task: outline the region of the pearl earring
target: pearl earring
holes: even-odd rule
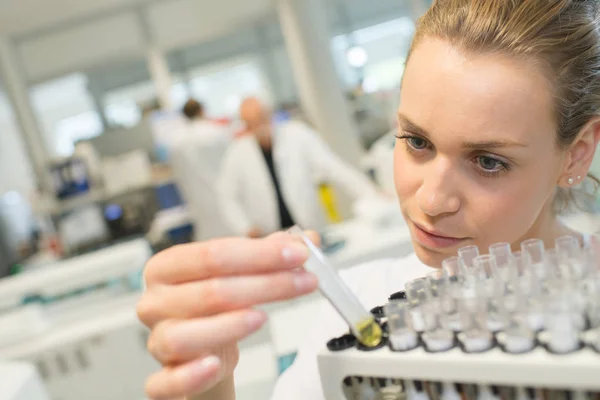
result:
[[[569,177],[567,182],[569,185],[573,185],[574,183],[574,179],[571,177]]]
[[[578,181],[581,180],[581,176],[577,176],[577,179]]]

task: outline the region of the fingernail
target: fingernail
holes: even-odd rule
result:
[[[297,275],[293,278],[294,284],[297,290],[302,293],[316,289],[318,283],[316,278],[313,274],[305,272]]]
[[[285,263],[290,266],[298,266],[305,261],[309,256],[309,250],[305,245],[300,243],[292,242],[285,246],[282,252],[282,255]]]
[[[213,355],[192,363],[188,366],[183,371],[191,380],[200,379],[205,379],[209,376],[213,374],[221,368],[221,362],[218,357]]]
[[[259,327],[263,325],[267,318],[265,313],[260,311],[253,311],[248,313],[246,317],[246,322],[249,328],[249,329],[254,330],[258,329]]]

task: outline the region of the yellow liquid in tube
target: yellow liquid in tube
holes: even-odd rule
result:
[[[374,318],[371,318],[360,323],[356,325],[356,329],[359,333],[357,340],[362,344],[367,347],[376,347],[381,343],[382,339],[382,332],[381,328]]]

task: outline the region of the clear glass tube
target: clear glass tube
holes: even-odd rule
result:
[[[488,279],[493,280],[497,274],[497,266],[495,256],[489,254],[477,256],[474,260],[474,264],[477,271],[477,275],[484,280]]]
[[[422,306],[421,309],[429,315],[431,319],[431,323],[426,326],[422,336],[425,345],[429,351],[436,352],[446,351],[453,347],[454,341],[454,335],[449,326],[447,316],[440,307],[437,306],[436,302],[430,302],[427,304]]]
[[[458,257],[451,257],[446,259],[442,263],[442,269],[448,278],[451,283],[459,282],[461,278],[460,262]]]
[[[418,337],[412,323],[412,318],[409,305],[407,300],[392,300],[384,308],[385,314],[387,317],[388,325],[389,339],[393,349],[403,351],[414,348],[418,342]]]
[[[504,324],[505,348],[508,353],[521,353],[533,349],[535,336],[528,319],[528,303],[526,298],[517,292],[504,298]],[[514,309],[509,309],[507,302]]]
[[[526,268],[527,272],[534,274],[539,279],[543,278],[545,274],[544,256],[545,252],[544,242],[539,239],[530,239],[521,243],[521,249],[523,260],[527,266]]]
[[[463,281],[460,272],[460,265],[458,257],[452,257],[442,261],[442,268],[447,279],[447,294],[442,306],[448,317],[448,322],[451,329],[456,332],[461,330],[461,322],[460,315],[458,311],[457,299],[460,295],[462,288],[461,288]]]
[[[448,289],[448,278],[444,271],[438,269],[427,274],[426,277],[428,281],[430,292],[431,299],[440,299],[444,298]]]
[[[407,298],[412,306],[416,306],[424,303],[428,301],[431,295],[430,292],[429,282],[427,278],[423,277],[424,278],[419,278],[406,283],[405,290]]]
[[[466,275],[472,273],[475,266],[474,263],[475,258],[479,255],[479,251],[478,247],[474,245],[469,245],[471,246],[466,246],[458,249],[458,256],[462,270],[462,273]]]
[[[428,279],[424,277],[409,282],[406,284],[405,289],[406,294],[409,304],[414,329],[419,332],[424,331],[432,322],[432,318],[425,306],[431,299],[431,291]]]
[[[291,234],[301,239],[308,248],[310,252],[310,256],[304,265],[305,269],[313,273],[317,276],[319,283],[319,289],[349,325],[352,332],[363,345],[370,347],[378,346],[382,339],[382,332],[380,327],[371,314],[360,302],[354,294],[341,278],[321,250],[308,238],[300,227],[295,226],[289,230]]]
[[[480,300],[477,296],[463,295],[458,301],[461,319],[462,331],[459,335],[459,338],[468,352],[480,352],[491,348],[493,336],[487,326],[487,322],[485,312]]]
[[[579,242],[575,237],[569,236],[563,236],[555,240],[555,246],[557,259],[561,272],[565,278],[572,280],[582,279],[587,274],[586,267],[583,256],[584,256],[583,249]]]
[[[579,341],[580,331],[576,325],[573,317],[574,313],[572,303],[568,297],[568,293],[561,296],[554,296],[545,303],[545,326],[549,336],[548,346],[553,351],[557,353],[567,353],[576,350],[579,345]]]
[[[489,246],[489,254],[495,257],[496,262],[496,266],[499,276],[504,282],[508,282],[516,271],[514,269],[512,253],[511,247],[509,243],[497,243]]]

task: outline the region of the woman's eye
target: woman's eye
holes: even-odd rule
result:
[[[407,139],[408,144],[413,148],[417,150],[422,150],[427,148],[428,144],[428,143],[425,139],[416,137],[412,137]]]
[[[497,171],[501,170],[505,168],[505,164],[501,161],[497,159],[487,156],[480,156],[476,158],[479,165],[483,170],[488,171]]]

